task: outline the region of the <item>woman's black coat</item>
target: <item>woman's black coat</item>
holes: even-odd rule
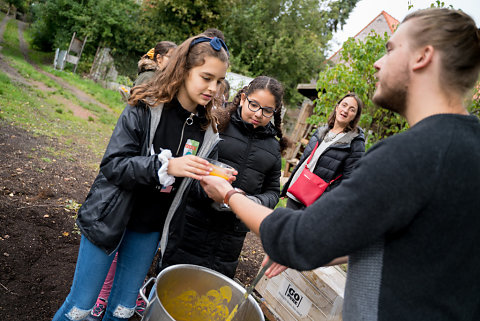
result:
[[[358,128],[348,132],[336,142],[327,148],[319,158],[315,167],[313,173],[328,182],[342,175],[341,177],[330,185],[325,192],[327,192],[349,177],[351,173],[357,165],[358,160],[362,157],[365,151],[365,137],[362,129]],[[283,187],[281,196],[285,196],[290,185],[291,181],[295,174],[306,158],[310,156],[317,142],[321,143],[330,129],[326,126],[318,129],[313,135],[306,147],[304,152],[297,165],[292,172],[288,181]],[[301,207],[303,207],[303,204],[296,203]]]

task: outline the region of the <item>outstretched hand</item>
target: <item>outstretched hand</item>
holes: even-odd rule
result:
[[[187,155],[179,157],[169,159],[167,174],[177,177],[189,177],[194,179],[201,180],[204,175],[208,175],[213,169],[210,163],[206,160],[200,157],[192,155]]]
[[[288,267],[275,262],[273,262],[273,264],[266,270],[265,275],[266,276],[269,278],[271,278],[278,275],[287,269]],[[268,262],[269,258],[269,257],[267,254],[261,264],[263,266]]]
[[[203,176],[200,183],[203,188],[207,194],[210,198],[217,202],[222,203],[226,194],[229,190],[233,189],[232,185],[226,180],[222,178],[215,176]]]

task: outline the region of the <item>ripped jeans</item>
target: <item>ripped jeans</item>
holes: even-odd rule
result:
[[[118,250],[117,268],[103,321],[127,321],[134,313],[137,296],[157,250],[161,232],[145,233],[132,232],[127,229]],[[88,316],[96,301],[116,253],[108,255],[82,235],[73,283],[69,294],[61,307],[54,316],[53,321],[62,321],[83,320]]]

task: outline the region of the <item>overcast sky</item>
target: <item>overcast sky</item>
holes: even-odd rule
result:
[[[432,3],[436,1],[432,0],[360,0],[350,15],[345,26],[335,34],[330,44],[331,48],[326,57],[328,57],[341,47],[342,43],[350,37],[354,36],[376,17],[383,10],[401,22],[409,12],[408,7],[408,3],[412,3],[414,7],[411,10],[427,8]],[[443,0],[446,6],[452,5],[456,9],[461,9],[473,17],[477,25],[480,26],[480,0]]]

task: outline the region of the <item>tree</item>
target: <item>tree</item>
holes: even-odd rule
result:
[[[96,0],[50,0],[48,1],[34,3],[33,8],[34,22],[32,26],[33,34],[33,44],[40,49],[46,51],[51,51],[55,48],[67,49],[74,31],[79,38],[89,37],[84,50],[84,56],[94,56],[98,45],[111,47],[114,54],[119,47],[121,52],[126,55],[130,52],[135,50],[135,42],[128,40],[135,35],[138,27],[135,23],[140,13],[140,6],[132,1]],[[131,69],[136,69],[134,64]]]
[[[8,0],[6,1],[9,7],[9,11],[10,9],[10,8],[14,7],[20,11],[24,13],[28,9],[30,2],[30,0]]]
[[[228,44],[232,54],[232,71],[252,76],[265,75],[273,76],[283,82],[287,91],[287,100],[291,103],[299,101],[300,97],[296,90],[297,84],[301,82],[309,82],[322,67],[327,44],[332,36],[332,32],[344,24],[358,0],[323,1],[313,0],[247,0],[245,1],[236,1],[235,6],[231,8],[222,23],[222,29],[226,35]]]
[[[116,61],[116,68],[123,74],[134,74],[138,58],[160,40],[169,40],[178,43],[209,28],[215,27],[223,31],[230,49],[232,71],[255,77],[263,74],[275,77],[284,83],[287,90],[287,99],[294,103],[294,95],[300,96],[295,89],[298,82],[308,82],[323,66],[324,54],[333,31],[342,26],[358,0],[197,0],[193,1],[173,0],[144,0],[140,6],[133,0],[118,1],[112,0],[41,0],[34,5],[34,44],[44,51],[67,47],[74,30],[81,37],[88,36],[89,40],[84,51],[84,56],[92,56],[99,44],[110,47]]]
[[[198,0],[194,1],[174,0],[149,0],[144,2],[145,16],[149,22],[150,29],[154,32],[158,41],[165,40],[169,40],[179,43],[190,37],[200,33],[206,29],[212,27],[219,27],[224,15],[234,3],[234,0]]]

